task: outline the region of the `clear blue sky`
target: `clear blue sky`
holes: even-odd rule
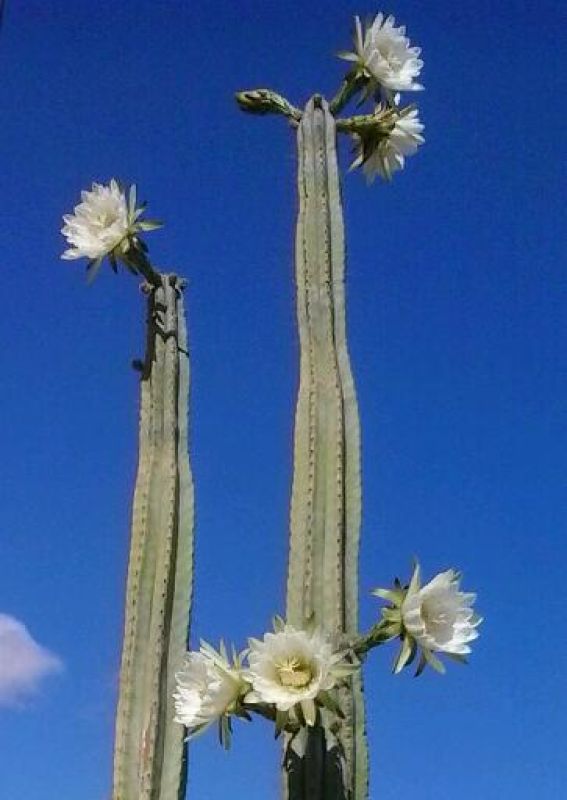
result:
[[[295,161],[293,136],[282,119],[246,117],[234,107],[233,90],[267,85],[301,105],[313,91],[332,93],[345,68],[332,54],[349,46],[352,15],[377,10],[342,2],[184,2],[172,0],[12,0],[0,37],[0,249],[3,280],[0,496],[0,612],[16,617],[65,664],[20,711],[0,708],[0,800],[105,800],[108,796],[131,494],[136,460],[137,377],[128,364],[143,351],[142,304],[135,278],[106,271],[87,289],[81,264],[61,261],[60,216],[74,205],[81,187],[116,176],[136,183],[166,228],[147,237],[156,263],[187,275],[193,367],[192,454],[197,496],[197,565],[193,639],[226,637],[243,646],[246,635],[261,634],[283,602],[297,349],[292,279]],[[424,800],[561,800],[567,783],[565,598],[567,433],[566,396],[565,138],[562,117],[565,89],[564,9],[559,1],[394,2],[388,7],[424,51],[422,110],[427,143],[392,185],[367,186],[359,173],[344,176],[344,198],[348,237],[348,323],[363,426],[364,509],[361,578],[363,625],[371,625],[377,607],[366,591],[408,572],[412,554],[419,554],[427,574],[454,564],[465,571],[465,588],[477,590],[485,621],[470,666],[414,679],[389,675],[390,652],[377,654],[366,669],[373,798],[391,800],[418,795]],[[211,800],[228,795],[256,800],[278,797],[277,748],[268,727],[238,725],[233,752],[221,752],[212,733],[191,749],[190,797]]]

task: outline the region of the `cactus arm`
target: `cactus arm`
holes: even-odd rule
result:
[[[346,540],[344,550],[344,587],[345,633],[354,634],[358,633],[359,573],[359,552],[362,508],[360,423],[356,393],[347,344],[346,329],[345,264],[345,240],[336,144],[335,120],[331,114],[326,113],[327,168],[329,200],[329,217],[332,234],[331,257],[334,315],[334,335],[343,401],[344,427],[344,521]],[[346,692],[341,692],[342,707],[352,719],[350,727],[346,729],[353,737],[350,747],[349,759],[352,768],[353,800],[365,800],[368,795],[368,748],[366,730],[362,672],[358,671],[351,679],[351,696]]]
[[[164,788],[162,800],[169,798],[184,797],[185,769],[182,770],[183,780],[179,787],[179,764],[186,760],[186,750],[183,732],[179,724],[174,722],[175,712],[173,698],[175,687],[175,674],[181,666],[188,643],[188,633],[192,600],[194,544],[193,540],[194,510],[194,490],[187,446],[189,435],[188,427],[189,407],[190,366],[188,352],[187,331],[183,295],[179,286],[177,304],[177,340],[179,356],[178,403],[178,420],[179,432],[177,446],[178,472],[178,508],[176,552],[174,556],[176,565],[175,588],[171,602],[171,629],[169,641],[169,662],[171,666],[167,675],[165,711],[164,760],[162,783]]]
[[[147,414],[147,420],[141,416],[138,472],[134,497],[131,548],[128,570],[124,639],[116,732],[114,800],[124,800],[140,789],[141,762],[143,757],[142,738],[148,641],[148,632],[150,627],[156,553],[155,484],[160,438],[157,420],[162,417],[161,403],[162,399],[158,389],[163,379],[163,353],[156,335],[157,304],[164,301],[161,287],[148,295],[148,350],[146,358],[146,373],[141,384],[141,415]],[[143,516],[137,514],[139,497]]]
[[[156,381],[156,394],[161,395],[161,415],[156,419],[157,435],[161,438],[151,495],[152,518],[157,533],[153,580],[153,593],[148,642],[149,651],[146,664],[144,713],[142,735],[142,752],[140,800],[152,800],[158,796],[153,788],[159,784],[162,760],[167,754],[161,752],[164,720],[160,719],[166,698],[162,668],[167,661],[170,626],[170,597],[175,577],[175,562],[173,558],[176,530],[178,478],[177,467],[177,394],[179,361],[176,337],[177,329],[177,306],[174,288],[169,281],[169,276],[164,276],[157,297],[163,296],[163,312],[162,335],[158,335],[156,344],[157,362],[164,365],[161,380]]]
[[[343,462],[342,405],[337,360],[333,340],[333,318],[329,229],[327,211],[325,154],[321,146],[326,141],[321,126],[325,120],[310,101],[298,130],[300,210],[296,243],[298,299],[298,316],[300,331],[300,386],[296,419],[294,476],[293,481],[287,619],[301,627],[309,618],[333,632],[342,632],[344,613],[341,569],[343,528],[342,513],[342,466]]]
[[[148,349],[145,374],[142,378],[139,463],[134,500],[131,548],[128,574],[124,644],[117,718],[113,800],[179,800],[184,790],[184,758],[183,729],[173,721],[171,696],[175,672],[179,667],[186,649],[191,594],[190,589],[192,575],[193,493],[187,450],[187,418],[188,366],[184,315],[178,280],[173,276],[161,275],[161,286],[149,290]]]
[[[139,768],[139,737],[143,674],[139,667],[143,660],[147,644],[141,631],[147,630],[149,617],[148,588],[151,584],[147,577],[148,565],[147,553],[150,537],[150,489],[155,450],[155,437],[153,433],[153,422],[155,416],[153,389],[157,367],[155,352],[155,292],[150,292],[148,296],[146,364],[140,386],[140,412],[138,468],[134,494],[130,551],[127,581],[125,619],[115,739],[113,800],[120,800],[127,797],[132,787],[136,785]]]
[[[360,472],[360,437],[357,405],[346,342],[344,280],[344,233],[337,164],[335,123],[325,100],[315,95],[307,105],[298,128],[298,177],[299,207],[296,241],[297,312],[300,344],[300,378],[295,423],[294,458],[287,595],[287,620],[301,627],[311,620],[336,635],[356,633],[358,608],[358,555],[361,507]],[[366,746],[361,685],[357,682],[340,693],[345,718],[339,740],[345,754],[345,796],[363,800],[367,792]],[[329,790],[330,774],[338,772],[331,762],[335,757],[315,743],[316,733],[311,733],[309,741],[319,755],[295,764],[292,779],[284,774],[284,793],[287,798],[338,797]]]

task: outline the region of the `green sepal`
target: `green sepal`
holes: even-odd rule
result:
[[[427,649],[423,649],[423,654],[429,665],[436,671],[441,674],[445,674],[446,670],[444,665],[442,663],[433,653],[433,652]]]
[[[282,711],[280,709],[276,709],[275,726],[275,738],[278,738],[287,725],[288,719],[288,712]]]
[[[465,656],[460,654],[445,652],[444,655],[448,658],[456,662],[467,666],[469,662]]]
[[[414,677],[418,677],[421,675],[427,664],[427,660],[423,652],[421,652],[420,657],[416,671],[414,675]]]
[[[148,219],[138,222],[137,226],[141,231],[147,232],[159,229],[163,227],[164,223],[157,220]]]
[[[392,603],[397,606],[400,605],[404,598],[405,594],[404,590],[400,587],[400,588],[395,587],[394,589],[377,588],[371,591],[371,594]]]
[[[393,638],[399,637],[401,631],[400,626],[396,624],[396,625],[389,624],[380,627],[377,631],[375,636],[371,638],[378,643],[381,643],[389,641]]]
[[[377,82],[373,79],[368,79],[366,86],[361,87],[361,95],[359,101],[357,105],[360,106],[365,102],[371,97],[375,96],[378,86]]]
[[[382,615],[383,619],[390,623],[401,623],[401,613],[399,608],[390,607],[382,608]]]
[[[417,560],[414,560],[414,564],[413,573],[408,587],[407,594],[414,593],[418,592],[420,588],[420,566]]]
[[[131,242],[132,240],[132,246],[138,251],[144,253],[148,253],[148,247],[142,239],[137,236],[133,236]]]
[[[393,669],[394,674],[399,674],[404,667],[410,664],[414,659],[417,647],[414,640],[407,636],[404,636],[401,647],[397,657],[394,662]]]
[[[284,631],[286,624],[285,620],[279,615],[274,615],[272,622],[273,626],[274,632],[277,633]]]
[[[321,691],[318,696],[318,700],[323,706],[334,714],[341,719],[344,719],[345,716],[340,706],[333,696],[326,691]]]
[[[300,726],[306,726],[306,721],[301,703],[297,703],[294,707],[295,714],[297,715],[298,722]]]
[[[91,285],[97,276],[103,261],[103,257],[91,260],[87,265],[86,272],[86,279],[87,285]]]
[[[129,195],[128,206],[129,214],[131,215],[135,214],[136,210],[137,189],[136,184],[131,184],[129,191]]]
[[[340,59],[345,60],[350,62],[359,60],[356,54],[350,51],[339,50],[335,53],[336,57]]]
[[[232,733],[232,729],[231,718],[226,715],[222,715],[219,720],[219,739],[220,743],[225,750],[229,750],[231,745]]]

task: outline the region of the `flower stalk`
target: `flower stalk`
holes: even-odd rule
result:
[[[301,111],[294,106],[283,96],[269,89],[255,89],[236,93],[235,97],[238,104],[242,110],[249,113],[263,115],[271,113],[286,116],[294,123],[298,123],[301,118]]]
[[[161,284],[160,274],[153,268],[141,241],[136,238],[129,243],[128,248],[120,254],[121,259],[133,274],[138,274],[144,278],[153,288],[158,288]]]
[[[358,93],[365,83],[364,77],[355,71],[351,71],[347,75],[334,96],[329,103],[329,110],[335,116],[340,113],[352,98]],[[336,129],[339,129],[338,124]]]

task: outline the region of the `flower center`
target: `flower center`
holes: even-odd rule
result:
[[[395,53],[386,45],[381,45],[383,46],[378,46],[378,51],[384,60],[387,62],[390,69],[395,72],[399,71],[402,67],[402,63],[401,59],[397,57]]]
[[[98,224],[103,228],[109,227],[113,224],[118,220],[118,213],[114,210],[107,210],[99,214],[97,220]]]
[[[276,665],[279,680],[282,686],[296,689],[300,689],[306,687],[312,679],[312,671],[309,663],[296,656],[292,656],[283,660]]]
[[[437,639],[444,637],[449,639],[452,634],[455,616],[451,609],[441,607],[436,603],[429,603],[424,602],[421,608],[421,616],[427,631]]]
[[[432,614],[426,603],[423,603],[421,609],[421,616],[425,625],[427,626],[431,624],[432,618]]]

